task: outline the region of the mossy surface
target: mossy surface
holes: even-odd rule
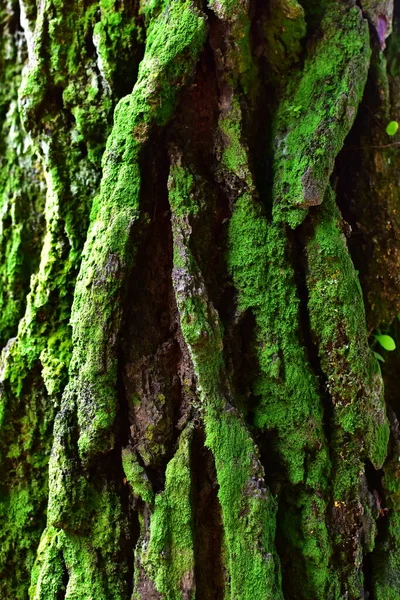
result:
[[[69,575],[67,597],[123,598],[126,591],[128,554],[118,559],[109,553],[118,552],[118,539],[125,538],[124,546],[129,545],[129,536],[123,529],[126,509],[119,500],[112,481],[100,492],[98,482],[94,484],[80,463],[79,455],[84,460],[83,467],[88,466],[96,454],[114,448],[113,429],[117,408],[117,355],[122,312],[122,283],[133,263],[140,237],[132,245],[132,236],[138,234],[146,218],[139,222],[141,179],[139,163],[140,153],[154,127],[164,125],[171,116],[175,106],[179,89],[188,81],[205,38],[205,19],[190,2],[173,3],[148,23],[145,54],[139,68],[138,79],[132,93],[121,100],[115,109],[113,129],[107,143],[102,165],[103,175],[99,196],[93,202],[88,235],[84,250],[72,308],[72,356],[69,374],[70,380],[64,392],[60,412],[56,418],[53,449],[50,464],[49,500],[48,513],[49,524],[63,530],[63,554]],[[127,483],[137,488],[139,469],[125,449],[121,469],[125,467]],[[96,553],[104,549],[103,571],[96,571]],[[149,499],[150,488],[144,485],[136,493]],[[118,573],[114,573],[112,564],[119,559],[124,565]],[[103,514],[110,516],[110,522],[105,524]],[[106,536],[111,536],[109,545]]]
[[[380,511],[379,518],[386,520],[385,535],[379,540],[376,551],[373,555],[373,587],[375,596],[377,600],[393,600],[397,598],[400,585],[400,578],[399,574],[400,564],[400,517],[399,513],[400,503],[400,489],[398,473],[398,453],[399,447],[398,440],[396,440],[392,457],[385,467],[385,474],[383,480],[383,487],[385,495],[385,506],[379,506]]]
[[[360,532],[358,520],[363,519],[364,542],[370,552],[373,548],[376,526],[369,509],[369,496],[362,491],[363,462],[368,458],[377,470],[382,466],[387,454],[389,431],[383,395],[383,384],[379,366],[369,346],[361,291],[357,275],[347,249],[346,241],[341,228],[341,216],[336,206],[333,192],[329,187],[323,205],[310,216],[313,229],[306,247],[308,302],[311,330],[319,353],[321,368],[326,378],[326,387],[332,403],[332,420],[331,453],[333,464],[333,477],[332,528],[335,533],[336,547],[346,587],[355,597],[363,587],[362,560],[362,545],[355,544]],[[352,532],[354,564],[348,562],[348,547],[342,535],[347,535]]]
[[[264,30],[267,47],[267,53],[266,58],[271,69],[274,84],[278,89],[282,84],[282,74],[286,74],[298,61],[302,52],[302,41],[306,35],[306,22],[304,9],[301,3],[296,0],[273,0],[269,5],[269,13],[264,25]]]
[[[398,23],[385,55],[383,45],[391,30],[391,5],[360,1],[363,12],[352,3],[286,0],[261,3],[210,0],[207,7],[191,0],[97,1],[81,2],[14,0],[0,7],[0,347],[0,598],[30,600],[189,600],[215,594],[226,600],[342,600],[358,600],[372,591],[378,600],[397,597],[399,556],[397,419],[391,414],[390,458],[386,460],[389,432],[379,368],[369,347],[362,292],[342,231],[351,229],[342,220],[329,184],[335,161],[355,118],[370,67],[369,87],[379,96],[377,120],[395,119],[400,97],[396,58]],[[396,314],[396,221],[395,146],[381,150],[382,137],[376,136],[365,181],[372,212],[379,206],[379,235],[372,239],[372,278],[360,278],[369,303],[376,297],[374,319]],[[363,572],[372,563],[372,580],[364,581]]]
[[[265,431],[266,436],[274,432],[275,448],[284,471],[282,479],[287,478],[292,485],[304,484],[304,493],[296,494],[294,514],[303,516],[290,522],[292,527],[295,521],[298,529],[297,535],[282,522],[282,529],[287,535],[292,548],[301,553],[307,573],[309,597],[324,597],[328,592],[336,598],[337,583],[332,573],[331,561],[332,551],[324,518],[326,507],[325,498],[330,464],[323,425],[323,412],[316,380],[309,366],[305,350],[300,341],[299,305],[294,280],[294,273],[288,258],[289,245],[284,226],[268,223],[258,203],[248,195],[244,195],[237,200],[229,228],[229,249],[228,262],[238,294],[238,306],[241,311],[251,310],[255,318],[256,352],[260,372],[254,382],[253,391],[259,401],[255,411],[255,425]],[[313,534],[318,541],[314,546],[306,544],[309,523],[315,523]],[[314,495],[321,496],[317,504]]]
[[[138,240],[132,244],[132,235],[143,229],[143,222],[138,227],[141,184],[139,162],[140,152],[153,126],[162,125],[171,117],[179,89],[189,79],[205,38],[205,20],[188,1],[173,4],[150,23],[148,28],[145,55],[140,65],[137,82],[132,93],[121,100],[115,111],[114,124],[103,159],[103,176],[100,193],[93,205],[89,232],[83,255],[83,261],[75,292],[72,314],[73,340],[74,348],[71,369],[73,380],[70,398],[75,395],[80,429],[79,448],[82,456],[109,448],[113,445],[111,429],[116,413],[116,351],[122,311],[121,281],[133,263]]]
[[[146,474],[144,469],[140,464],[137,457],[134,452],[130,447],[122,448],[122,466],[127,480],[132,489],[132,492],[135,497],[141,499],[148,504],[153,504],[154,498],[154,493],[150,482]]]
[[[287,223],[294,228],[302,222],[309,207],[322,202],[334,164],[335,159],[354,120],[367,78],[370,55],[368,25],[358,7],[349,8],[334,2],[327,11],[321,24],[322,36],[318,36],[301,73],[294,76],[289,82],[285,99],[281,102],[275,119],[274,195],[274,220]]]
[[[387,421],[383,396],[383,383],[378,363],[369,346],[361,290],[355,270],[347,249],[347,245],[341,226],[341,216],[335,204],[333,191],[329,189],[326,195],[326,206],[315,212],[312,217],[315,226],[313,234],[307,247],[308,268],[307,283],[309,294],[309,306],[311,328],[318,347],[322,368],[327,377],[327,385],[334,407],[336,424],[352,439],[351,443],[357,446],[356,454],[361,459],[360,446],[365,449],[365,454],[376,468],[381,468],[386,457],[389,434],[389,426]]]
[[[234,400],[225,372],[222,351],[221,327],[216,310],[208,299],[200,270],[190,248],[190,226],[186,217],[175,213],[176,196],[181,196],[178,206],[182,207],[186,197],[191,202],[191,194],[187,195],[187,183],[182,185],[182,172],[178,170],[179,178],[174,180],[174,166],[170,175],[175,194],[170,196],[173,224],[175,255],[180,254],[174,268],[173,277],[183,336],[189,348],[197,379],[197,389],[202,402],[206,435],[206,444],[214,454],[223,522],[230,595],[234,597],[239,594],[243,598],[280,598],[279,565],[274,549],[275,509],[274,500],[265,486],[263,470],[258,458],[256,446],[240,414],[232,404]],[[187,181],[193,180],[190,171],[186,166]]]
[[[193,518],[192,507],[192,478],[190,457],[192,433],[190,426],[180,434],[178,450],[167,466],[166,475],[165,489],[155,497],[154,509],[151,515],[148,547],[143,550],[138,547],[138,560],[159,593],[161,598],[167,600],[195,600],[195,583],[194,570],[195,566]],[[133,595],[134,599],[145,600],[145,596],[136,590]]]
[[[2,481],[1,512],[15,515],[1,531],[2,544],[0,595],[18,600],[27,598],[30,574],[40,536],[45,526],[48,489],[47,473],[52,441],[53,424],[67,378],[71,349],[71,328],[69,324],[74,286],[89,217],[90,206],[100,180],[100,160],[110,123],[111,113],[117,93],[114,88],[105,89],[89,43],[96,13],[78,2],[73,6],[49,2],[42,4],[38,13],[32,4],[21,3],[19,12],[10,5],[6,22],[12,33],[1,38],[8,48],[0,54],[14,60],[14,70],[9,86],[2,86],[2,105],[4,141],[1,145],[2,164],[8,164],[8,179],[2,178],[2,224],[0,236],[1,278],[0,307],[5,298],[7,311],[2,312],[0,342],[6,343],[8,336],[17,336],[6,345],[1,357],[1,467]],[[129,54],[139,56],[135,39],[130,38]]]
[[[62,531],[50,526],[44,531],[38,550],[36,563],[32,571],[32,578],[29,595],[32,600],[52,600],[65,593],[65,597],[77,600],[92,599],[107,600],[111,597],[117,600],[125,600],[127,596],[129,571],[127,562],[122,556],[121,550],[129,540],[130,533],[126,519],[121,509],[119,496],[113,484],[104,480],[87,490],[86,502],[90,502],[91,509],[87,514],[85,529],[86,536],[82,532]]]

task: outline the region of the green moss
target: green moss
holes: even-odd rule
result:
[[[366,81],[370,56],[368,25],[357,7],[350,8],[333,6],[327,12],[321,24],[322,37],[311,46],[303,71],[293,77],[288,86],[285,99],[281,102],[275,120],[275,134],[274,187],[274,220],[288,223],[293,228],[300,224],[306,215],[308,207],[321,203],[334,165],[334,161],[354,120]]]
[[[154,500],[154,493],[150,482],[143,467],[139,463],[136,455],[131,448],[127,447],[122,449],[122,464],[126,478],[132,490],[134,496],[141,499],[148,504],[152,504]]]
[[[36,549],[39,542],[43,526],[42,520],[38,516],[37,506],[47,494],[46,482],[44,477],[36,477],[36,481],[21,481],[23,473],[21,468],[17,468],[14,474],[16,480],[12,489],[7,491],[2,487],[0,498],[1,543],[0,550],[0,564],[8,566],[10,572],[3,570],[2,579],[0,583],[0,592],[3,597],[21,598],[25,599],[29,585],[29,575],[33,567]]]
[[[309,598],[319,597],[339,600],[341,598],[338,578],[334,574],[331,559],[332,551],[330,538],[326,525],[326,500],[314,494],[311,504],[308,492],[298,491],[290,504],[284,504],[284,509],[281,513],[280,527],[284,534],[285,538],[290,544],[294,552],[295,560],[300,561],[305,560],[307,567],[306,571],[307,577],[302,581],[301,586],[303,596]]]
[[[8,26],[9,17],[5,12],[0,29],[0,131],[1,135],[0,148],[0,327],[0,347],[4,346],[11,337],[16,335],[19,319],[23,316],[31,273],[37,268],[43,231],[43,222],[38,215],[43,209],[43,170],[37,159],[32,142],[28,139],[23,129],[18,108],[18,89],[21,82],[21,74],[25,58],[24,54],[18,50],[18,45],[12,32]]]
[[[207,444],[214,456],[219,487],[218,496],[221,505],[230,593],[233,597],[240,596],[244,600],[281,597],[279,567],[274,546],[275,522],[275,503],[265,485],[263,470],[259,460],[256,446],[240,414],[231,404],[233,395],[224,369],[221,328],[216,310],[209,301],[199,268],[190,248],[191,227],[186,216],[180,216],[174,212],[177,194],[182,195],[178,204],[180,212],[186,201],[190,210],[191,199],[186,197],[187,185],[179,183],[183,180],[181,171],[171,201],[171,205],[175,253],[180,255],[179,263],[174,265],[173,279],[183,335],[192,359],[197,380],[197,389],[202,402]],[[186,169],[188,182],[192,176],[190,170]],[[175,169],[174,165],[171,170],[172,179]]]
[[[304,10],[297,0],[272,0],[269,5],[269,17],[266,21],[264,27],[264,31],[267,47],[266,56],[268,63],[272,70],[273,80],[276,86],[282,85],[282,74],[286,74],[293,64],[297,62],[302,51],[301,41],[306,36],[306,26]]]
[[[325,598],[329,590],[338,589],[330,564],[332,552],[323,515],[326,504],[321,495],[326,493],[329,461],[322,422],[323,414],[316,381],[308,364],[306,354],[299,338],[299,302],[297,297],[293,271],[287,255],[289,250],[285,226],[268,224],[259,204],[248,194],[243,194],[236,202],[229,226],[229,246],[228,263],[238,295],[238,306],[241,311],[251,309],[256,320],[255,346],[259,367],[259,374],[254,383],[253,390],[260,401],[255,411],[255,425],[263,430],[274,432],[275,450],[285,471],[284,477],[292,484],[306,485],[304,493],[298,494],[293,501],[299,514],[308,515],[302,519],[296,519],[297,530],[296,539],[287,539],[293,551],[301,553],[301,563],[307,574],[309,598]],[[309,529],[307,523],[314,523],[314,545],[308,543]],[[321,496],[321,504],[315,502],[315,493]],[[283,524],[284,533],[290,535]]]
[[[260,398],[260,403],[256,411],[256,425],[278,431],[280,452],[288,472],[289,479],[295,484],[305,480],[306,456],[312,447],[319,446],[324,437],[322,430],[322,409],[314,378],[308,365],[305,352],[299,341],[299,304],[294,283],[294,275],[287,256],[287,245],[284,227],[268,225],[260,207],[249,195],[243,195],[237,200],[229,226],[229,244],[228,265],[238,292],[238,307],[243,311],[251,308],[256,319],[256,350],[261,372],[254,385],[254,391]],[[320,485],[324,485],[323,463],[328,467],[325,447],[321,452],[326,455],[321,461]]]
[[[152,128],[165,123],[171,117],[179,90],[190,77],[205,37],[205,20],[188,1],[173,4],[149,24],[146,51],[133,93],[122,100],[116,107],[114,125],[103,160],[103,179],[99,197],[93,203],[90,227],[72,307],[73,348],[69,384],[64,392],[61,408],[54,426],[54,441],[49,470],[49,494],[48,521],[50,526],[61,529],[62,551],[69,577],[66,595],[72,598],[121,598],[126,596],[127,554],[121,555],[121,545],[126,548],[124,517],[112,482],[89,481],[78,457],[80,453],[85,460],[94,453],[108,449],[113,446],[112,429],[116,408],[117,351],[118,335],[122,312],[121,289],[124,276],[133,263],[135,252],[130,246],[134,226],[146,228],[147,218],[139,219],[140,171],[138,161],[140,151]],[[32,294],[32,306],[46,306],[49,277],[53,278],[56,291],[71,280],[70,271],[81,257],[76,232],[77,215],[64,220],[71,251],[64,270],[57,268],[61,262],[53,250],[59,248],[61,198],[66,194],[75,192],[65,186],[64,174],[50,161],[48,172],[48,218],[51,226],[44,243],[42,265],[37,278],[38,286]],[[52,332],[42,339],[34,336],[26,337],[34,346],[32,356],[41,357],[43,373],[50,392],[61,387],[60,370],[69,347]],[[77,131],[73,140],[89,139],[91,117],[79,101],[74,108],[74,89],[65,90],[64,100],[75,116]],[[140,480],[140,471],[125,451],[123,463],[131,482]],[[67,53],[63,49],[52,59],[73,69],[74,51]],[[40,110],[40,101],[25,105],[25,117],[28,125],[32,114]],[[30,93],[29,86],[38,81],[39,73],[35,71],[28,75],[22,95]],[[60,303],[61,316],[69,318],[69,306]],[[140,493],[150,498],[142,477]],[[39,569],[38,581],[47,568],[44,563]],[[122,566],[117,574],[113,566],[116,562]],[[91,85],[90,98],[98,98]],[[85,15],[86,23],[92,18],[91,13]],[[121,27],[115,20],[109,27]],[[88,160],[96,160],[96,152]],[[104,568],[98,569],[99,559]],[[55,23],[54,36],[59,29]]]
[[[37,556],[35,564],[32,570],[31,583],[29,594],[30,600],[53,600],[58,597],[60,593],[65,592],[65,587],[64,583],[66,571],[62,553],[62,548],[59,537],[59,533],[56,529],[49,527],[44,530],[37,551]]]
[[[86,505],[85,519],[80,522],[78,531],[69,530],[61,531],[50,525],[44,532],[38,550],[36,563],[32,571],[30,594],[31,600],[53,600],[61,594],[77,600],[82,600],[93,597],[100,600],[107,600],[111,597],[116,600],[126,599],[130,556],[126,550],[130,535],[126,518],[122,510],[120,497],[114,483],[100,475],[96,481],[87,486],[85,499]],[[81,504],[77,507],[81,512],[85,512],[81,496]]]
[[[307,285],[309,292],[310,325],[319,351],[321,366],[328,380],[328,389],[335,407],[335,423],[346,433],[357,437],[355,454],[361,457],[360,448],[364,448],[365,454],[377,469],[381,467],[386,457],[389,429],[386,417],[383,395],[383,385],[378,364],[369,347],[363,300],[359,287],[358,278],[348,251],[346,242],[340,226],[341,220],[340,214],[336,206],[333,192],[328,190],[325,200],[326,206],[316,211],[312,219],[314,229],[307,246],[308,268]]]
[[[377,469],[381,467],[386,457],[389,434],[389,427],[386,417],[382,380],[377,362],[368,345],[368,338],[363,301],[358,280],[341,227],[341,216],[336,206],[333,190],[328,188],[323,205],[314,211],[308,224],[310,232],[306,245],[308,302],[311,331],[319,353],[321,369],[327,379],[327,387],[332,403],[331,432],[331,453],[333,464],[333,476],[332,493],[333,499],[332,526],[342,540],[336,542],[339,560],[338,567],[345,586],[355,598],[363,587],[363,578],[360,568],[363,551],[361,541],[356,543],[358,527],[357,519],[363,519],[363,541],[364,551],[369,552],[373,549],[376,532],[375,521],[370,509],[368,494],[362,493],[362,477],[364,470],[364,461],[368,458]],[[349,542],[354,546],[354,562],[349,565],[347,551]]]
[[[387,514],[383,513],[379,516],[385,519],[387,523],[384,532],[377,541],[377,547],[372,556],[373,572],[373,590],[377,600],[397,600],[400,587],[400,489],[399,466],[399,443],[396,438],[393,444],[391,456],[384,468],[384,476],[382,481],[384,493],[384,497],[380,501],[385,505],[378,508],[385,508]]]
[[[116,108],[113,131],[108,141],[103,161],[103,177],[99,199],[94,202],[89,233],[83,256],[83,262],[76,289],[71,321],[74,333],[74,352],[71,368],[75,378],[74,388],[77,395],[78,417],[80,428],[79,448],[82,455],[112,446],[111,426],[115,418],[116,404],[115,392],[116,372],[116,360],[113,349],[115,345],[121,317],[121,280],[134,259],[135,251],[131,243],[131,233],[139,217],[140,173],[138,161],[140,151],[152,126],[164,124],[171,117],[179,89],[190,76],[205,38],[205,20],[188,1],[173,4],[149,24],[145,54],[139,69],[138,80],[131,95],[122,99]]]
[[[247,159],[247,155],[241,139],[241,110],[237,99],[234,98],[229,112],[221,114],[218,124],[223,137],[224,145],[224,149],[222,155],[222,167],[233,173],[242,179],[245,179],[248,171]]]
[[[57,330],[55,334],[51,335],[48,340],[46,347],[40,352],[40,359],[42,366],[42,377],[49,396],[59,395],[66,383],[71,352],[71,335],[68,326]]]
[[[170,174],[168,182],[169,197],[171,205],[174,207],[174,212],[181,218],[184,214],[193,215],[198,214],[199,210],[198,200],[196,198],[196,193],[197,191],[194,177],[191,175],[187,176],[185,169],[177,165],[174,169],[173,174]],[[182,197],[181,193],[182,187],[185,191],[184,202],[182,202]]]
[[[141,563],[163,599],[168,600],[194,600],[195,595],[194,574],[195,561],[191,487],[191,469],[190,458],[192,433],[190,428],[183,431],[180,436],[178,449],[174,457],[167,465],[165,487],[164,491],[156,495],[154,508],[150,522],[150,535],[148,547],[142,552]],[[140,597],[145,600],[145,596]]]
[[[379,556],[375,563],[373,589],[376,600],[398,600],[400,585],[400,549],[399,544],[400,518],[399,513],[392,512],[389,518],[388,536],[387,540],[381,545]]]
[[[248,3],[238,3],[234,0],[223,0],[221,1],[209,0],[208,6],[224,24],[226,28],[225,37],[229,42],[223,49],[225,68],[222,77],[231,89],[233,93],[232,97],[234,102],[238,83],[240,83],[241,88],[249,98],[254,98],[257,92],[258,85],[257,78],[257,67],[253,57],[250,37],[251,23],[251,17]],[[225,105],[221,112],[230,111],[229,107]]]
[[[35,8],[24,1],[27,19],[23,24],[28,41],[30,57],[21,84],[20,71],[27,59],[20,35],[4,36],[3,27],[14,28],[19,16],[8,13],[1,26],[0,43],[1,90],[0,95],[0,123],[2,130],[0,153],[3,174],[0,178],[0,345],[8,336],[17,334],[16,339],[8,345],[2,356],[2,385],[0,403],[1,425],[0,439],[2,491],[0,509],[20,515],[19,490],[25,488],[29,499],[25,500],[30,512],[29,523],[18,518],[7,520],[9,526],[0,530],[0,543],[4,551],[0,559],[1,572],[0,596],[25,600],[31,568],[40,534],[45,525],[45,510],[47,494],[47,472],[52,440],[53,421],[66,378],[71,352],[70,310],[76,274],[88,222],[90,202],[99,182],[100,168],[99,159],[110,124],[112,101],[109,90],[99,83],[98,73],[85,41],[91,33],[93,6],[87,11],[82,2],[71,5],[50,2],[42,7],[36,22]],[[8,54],[15,66],[9,85],[5,85],[4,74],[11,75],[2,60]],[[21,116],[30,136],[23,130],[19,121]],[[35,27],[35,44],[29,37]],[[2,45],[7,39],[8,47],[6,54]],[[92,87],[99,90],[93,97]],[[79,116],[74,124],[73,113]]]

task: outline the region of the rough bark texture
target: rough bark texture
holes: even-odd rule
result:
[[[209,0],[96,0],[18,0],[0,0],[0,600],[400,600],[400,352],[380,349],[375,334],[387,334],[400,343],[400,142],[386,133],[387,123],[400,118],[400,0]]]

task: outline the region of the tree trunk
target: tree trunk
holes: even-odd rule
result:
[[[0,30],[0,394],[0,600],[400,600],[400,353],[392,348],[400,338],[400,158],[396,119],[400,119],[400,0],[286,0],[210,0],[208,5],[197,0],[92,1],[2,0]]]

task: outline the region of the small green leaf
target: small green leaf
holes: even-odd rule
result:
[[[386,130],[387,134],[391,136],[395,135],[397,133],[399,126],[399,125],[397,121],[392,121],[387,125]]]
[[[385,362],[384,358],[378,353],[379,352],[374,351],[374,354],[377,359],[378,360],[382,362]]]
[[[383,348],[388,351],[392,351],[396,349],[396,345],[395,342],[392,337],[388,335],[384,335],[380,334],[381,335],[375,335],[376,339]]]

